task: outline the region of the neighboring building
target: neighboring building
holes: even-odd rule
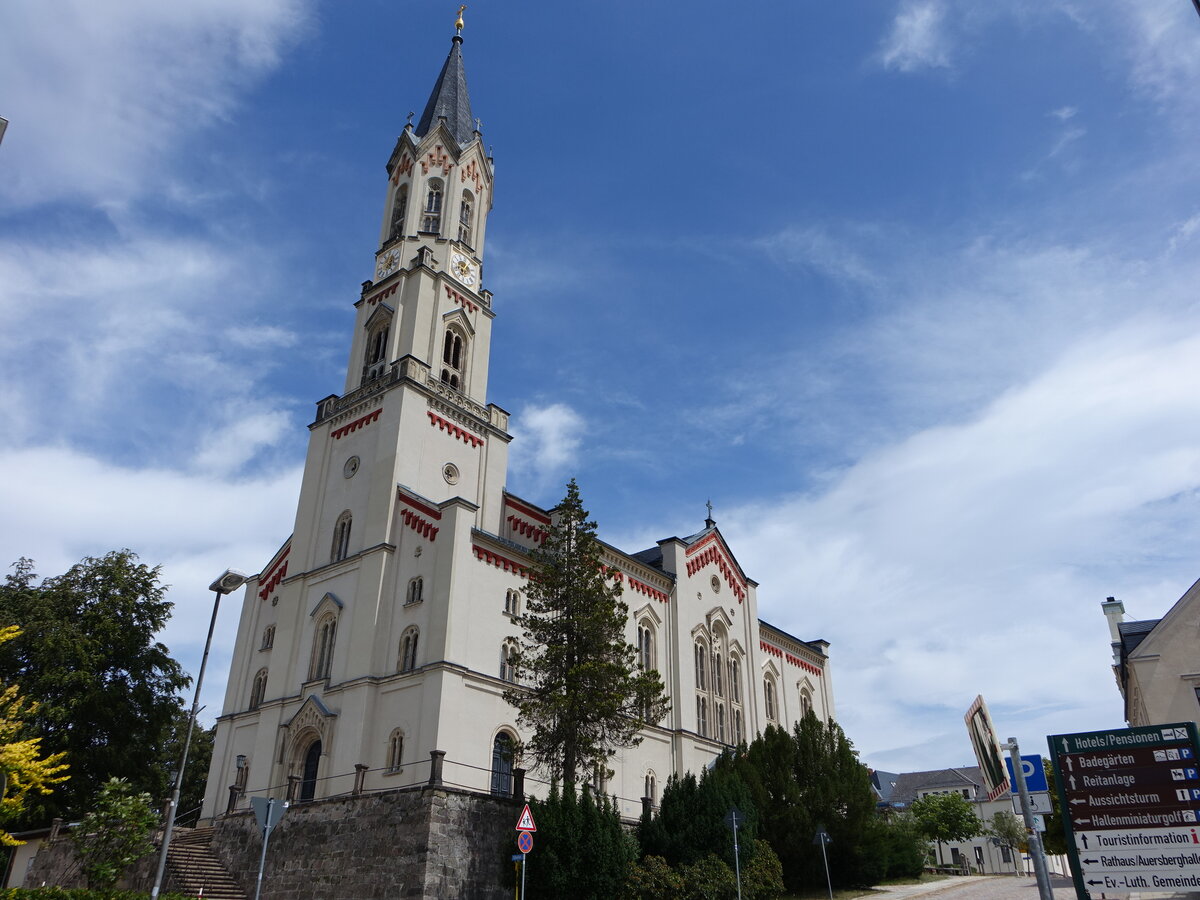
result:
[[[873,769],[869,769],[870,783],[878,805],[882,807],[890,806],[893,790],[900,774]]]
[[[1111,596],[1101,605],[1109,625],[1113,654],[1113,668],[1118,687],[1124,700],[1124,718],[1130,727],[1186,721],[1200,722],[1200,655],[1197,651],[1200,628],[1200,580],[1192,585],[1161,619],[1124,621],[1124,605]]]
[[[983,826],[989,825],[997,812],[1014,813],[1008,794],[989,802],[978,765],[963,767],[895,775],[888,804],[894,810],[907,810],[914,801],[932,795],[958,793],[971,802]],[[970,866],[973,871],[983,874],[1012,874],[1015,870],[1024,871],[1023,861],[1018,858],[1020,854],[1000,845],[989,836],[982,835],[968,841],[954,842],[930,843],[931,852],[935,857],[939,866]]]
[[[481,283],[488,214],[492,206],[493,166],[470,108],[458,34],[421,118],[405,127],[388,160],[374,279],[361,285],[343,392],[317,402],[293,533],[246,588],[203,810],[207,819],[255,795],[289,796],[301,800],[424,783],[432,773],[431,750],[445,752],[442,776],[447,784],[504,794],[513,791],[513,748],[526,737],[502,694],[516,677],[509,652],[531,550],[544,539],[554,513],[506,491],[509,413],[486,400],[494,303]],[[808,708],[824,719],[834,714],[826,641],[803,641],[757,619],[756,583],[744,572],[710,515],[701,530],[632,554],[606,545],[606,563],[618,572],[630,610],[626,634],[644,666],[660,670],[673,708],[664,723],[646,730],[640,748],[617,752],[606,791],[621,798],[622,814],[637,816],[643,796],[655,800],[670,773],[699,770],[725,747],[749,739],[772,722],[790,729]]]

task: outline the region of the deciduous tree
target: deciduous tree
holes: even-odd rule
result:
[[[930,840],[937,842],[940,862],[942,842],[959,842],[969,840],[982,832],[982,825],[971,803],[958,792],[932,794],[914,801],[909,808],[923,834]]]
[[[77,849],[90,887],[104,890],[111,889],[127,868],[155,848],[150,837],[157,823],[157,812],[152,808],[150,794],[136,792],[122,779],[112,778],[102,786],[89,811],[70,834]]]
[[[615,572],[605,567],[594,523],[588,520],[576,483],[572,479],[544,543],[533,551],[524,611],[515,621],[523,631],[516,664],[523,685],[506,691],[504,697],[517,708],[519,722],[532,733],[522,749],[527,757],[564,785],[574,785],[598,768],[604,767],[617,748],[637,746],[641,727],[660,721],[668,709],[659,673],[638,668],[635,648],[625,639],[628,613]]]

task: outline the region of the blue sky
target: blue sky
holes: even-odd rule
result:
[[[801,637],[830,640],[838,717],[868,763],[895,771],[958,765],[972,760],[962,716],[977,692],[986,696],[1000,731],[1036,750],[1046,734],[1121,725],[1100,601],[1115,593],[1135,618],[1160,617],[1196,577],[1200,464],[1200,21],[1188,0],[996,0],[741,4],[479,2],[467,8],[464,52],[472,103],[498,167],[484,282],[496,295],[490,399],[515,414],[510,490],[551,505],[574,474],[605,538],[630,551],[700,528],[708,498],[744,569],[759,582],[760,616]],[[84,555],[127,546],[162,568],[178,608],[164,639],[194,671],[210,606],[205,587],[226,565],[257,572],[290,531],[312,403],[341,387],[358,284],[370,276],[383,208],[385,162],[409,110],[420,113],[449,45],[456,3],[276,0],[14,2],[0,8],[0,114],[11,120],[0,155],[0,545],[52,575]],[[205,694],[207,718],[218,709],[237,610],[224,610]]]

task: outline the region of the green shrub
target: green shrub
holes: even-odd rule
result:
[[[784,894],[783,872],[780,860],[767,841],[760,839],[755,842],[753,858],[741,869],[742,900],[775,900]]]
[[[677,900],[684,890],[683,878],[661,856],[647,856],[640,863],[632,862],[626,888],[625,900]]]
[[[732,900],[738,895],[734,871],[714,853],[709,855],[693,864],[683,867],[681,873],[684,881],[683,900]]]

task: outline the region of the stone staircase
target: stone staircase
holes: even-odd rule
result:
[[[246,895],[211,851],[212,827],[180,829],[173,834],[169,851],[167,865],[168,870],[167,889],[172,892],[208,900],[246,900]]]

